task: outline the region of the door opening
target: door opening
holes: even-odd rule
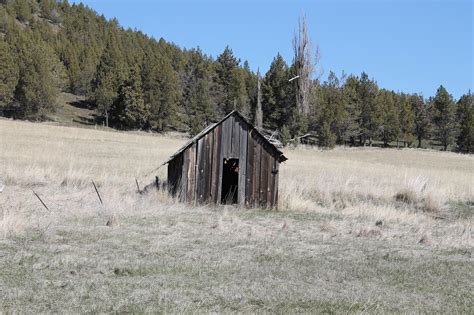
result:
[[[238,201],[238,186],[239,164],[239,159],[224,159],[223,164],[222,176],[221,204],[236,204]]]

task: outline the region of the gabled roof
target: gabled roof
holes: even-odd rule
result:
[[[161,165],[164,165],[168,163],[184,151],[195,143],[209,132],[215,128],[227,119],[233,115],[238,116],[242,121],[246,123],[249,128],[249,132],[253,130],[257,136],[261,138],[264,142],[268,144],[271,149],[275,152],[278,157],[278,160],[280,163],[286,161],[287,159],[280,150],[271,143],[259,132],[257,128],[254,127],[251,123],[247,121],[247,119],[236,110],[234,110],[228,114],[222,119],[219,122],[211,124],[205,128],[184,145],[175,153],[167,160]]]

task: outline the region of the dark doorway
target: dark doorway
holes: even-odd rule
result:
[[[239,163],[239,159],[224,159],[223,164],[222,182],[221,201],[222,204],[236,204],[238,201],[238,185]]]

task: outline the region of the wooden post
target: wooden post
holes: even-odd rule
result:
[[[135,180],[137,188],[138,193],[142,193],[141,192],[137,178],[135,178]]]
[[[50,211],[49,209],[43,201],[36,192],[32,190],[32,191],[37,198],[42,204],[44,207],[45,208],[49,211]]]
[[[96,186],[96,185],[92,179],[92,183],[99,199],[101,205],[103,205],[102,199]]]

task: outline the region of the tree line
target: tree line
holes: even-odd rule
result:
[[[139,31],[121,27],[116,19],[109,20],[82,4],[70,4],[65,0],[0,0],[0,115],[23,119],[42,120],[55,110],[55,103],[59,93],[64,91],[79,95],[85,95],[90,106],[96,110],[98,122],[118,129],[139,129],[163,132],[170,130],[186,131],[192,135],[235,108],[259,127],[279,135],[284,144],[309,140],[322,147],[332,148],[337,144],[355,145],[414,146],[422,147],[426,141],[438,144],[445,150],[452,149],[464,152],[474,152],[473,95],[469,92],[456,101],[442,85],[433,97],[425,98],[421,95],[401,93],[379,88],[376,81],[364,72],[360,76],[330,73],[325,81],[312,77],[311,58],[305,20],[300,21],[299,32],[293,42],[295,56],[289,65],[279,53],[273,60],[268,71],[262,75],[251,70],[248,62],[239,60],[228,46],[215,59],[198,49],[184,49],[163,39],[156,40]]]

